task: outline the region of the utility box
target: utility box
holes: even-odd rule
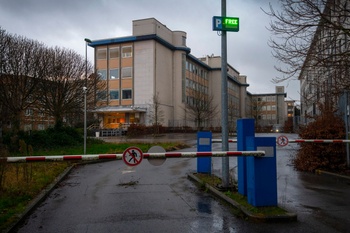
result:
[[[277,206],[278,202],[277,193],[277,189],[276,148],[276,137],[255,137],[255,150],[259,150],[265,151],[265,157],[247,157],[247,197],[248,203],[252,205],[257,207],[268,206]]]
[[[197,152],[208,152],[212,151],[212,133],[207,131],[202,131],[197,133]],[[197,158],[197,173],[204,173],[211,174],[211,168],[212,158],[210,157],[205,157],[201,158]]]

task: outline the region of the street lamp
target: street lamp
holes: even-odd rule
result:
[[[83,87],[84,99],[84,156],[86,153],[86,148],[87,130],[87,99],[86,101],[87,93],[87,78],[88,80],[87,74],[88,70],[87,65],[87,49],[88,43],[89,43],[93,42],[89,39],[87,38],[84,39],[85,43],[85,86]]]

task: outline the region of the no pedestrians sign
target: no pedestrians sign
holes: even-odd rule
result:
[[[143,153],[140,148],[134,147],[128,147],[123,153],[123,161],[124,161],[126,165],[131,166],[136,166],[140,164],[143,158]]]

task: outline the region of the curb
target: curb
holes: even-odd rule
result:
[[[212,194],[228,203],[236,209],[240,210],[244,215],[244,216],[250,220],[258,222],[288,222],[297,221],[297,214],[288,212],[284,215],[266,216],[257,215],[251,212],[241,205],[218,190],[215,188],[206,183],[205,186]],[[188,174],[188,178],[198,184],[202,184],[203,182],[198,178],[192,174]]]
[[[332,177],[336,178],[342,181],[349,182],[350,182],[350,176],[342,175],[326,171],[320,170],[317,169],[315,172],[316,174],[321,175]]]
[[[32,200],[30,202],[22,213],[17,215],[18,220],[9,227],[2,232],[7,233],[13,232],[21,223],[22,223],[25,218],[29,216],[34,209],[39,206],[40,203],[44,201],[47,197],[62,180],[70,173],[73,168],[79,164],[75,164],[67,168],[50,184],[44,189],[41,191],[39,195]]]

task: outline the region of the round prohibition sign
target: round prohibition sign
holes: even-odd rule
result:
[[[282,135],[283,136],[279,136],[277,139],[277,144],[280,146],[284,146],[288,145],[289,140],[288,139],[286,136]]]
[[[140,164],[143,158],[143,153],[140,148],[134,147],[128,147],[123,153],[123,161],[124,161],[126,165],[131,166],[136,166]]]

